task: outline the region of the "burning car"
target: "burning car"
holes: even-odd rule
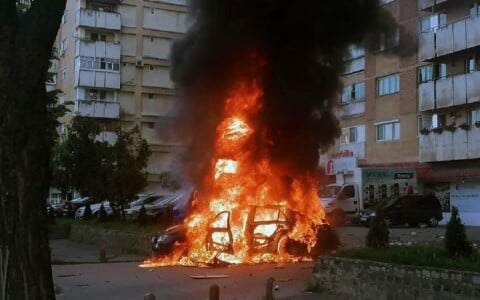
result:
[[[249,206],[243,237],[244,235],[248,251],[252,254],[290,255],[299,257],[314,256],[331,251],[337,248],[339,244],[339,240],[332,228],[326,223],[316,226],[315,229],[317,244],[309,250],[307,244],[298,241],[289,237],[295,227],[295,213],[283,205],[268,205],[266,206]],[[222,211],[211,222],[206,235],[205,248],[214,255],[213,263],[222,262],[222,255],[233,255],[235,251],[234,239],[230,222],[230,211]],[[176,225],[156,234],[152,239],[152,257],[156,258],[171,254],[177,246],[183,249],[183,254],[186,254],[187,244],[187,225]]]

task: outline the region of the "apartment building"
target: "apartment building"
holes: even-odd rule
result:
[[[419,179],[425,190],[435,193],[446,202],[445,211],[448,212],[451,206],[456,206],[465,224],[480,225],[480,6],[480,1],[468,0],[419,0],[419,49],[418,54],[420,62],[418,92],[419,114]]]
[[[116,140],[115,129],[120,128],[127,130],[139,126],[142,135],[148,142],[153,153],[147,166],[149,184],[147,190],[160,190],[162,173],[169,170],[175,150],[182,145],[159,134],[159,127],[174,117],[173,108],[175,96],[174,86],[170,79],[168,57],[172,41],[186,31],[186,7],[185,0],[151,0],[147,1],[125,0],[68,0],[57,36],[56,45],[58,60],[54,61],[51,70],[53,75],[47,84],[48,89],[56,88],[62,91],[59,102],[73,101],[72,112],[60,121],[64,124],[62,132],[73,115],[87,116],[98,119],[104,129],[98,138],[112,143]]]
[[[346,59],[347,66],[342,78],[344,85],[339,101],[338,117],[340,118],[342,133],[338,143],[325,155],[321,155],[320,164],[327,166],[326,172],[334,182],[336,174],[352,173],[356,167],[368,169],[368,178],[363,178],[363,197],[373,204],[388,196],[405,193],[407,183],[414,187],[415,192],[419,191],[417,170],[419,159],[418,147],[417,104],[417,56],[415,52],[408,56],[394,56],[390,51],[400,45],[400,30],[393,30],[378,35],[375,52],[367,52],[361,47],[352,45],[349,50],[349,55]],[[402,27],[413,36],[417,36],[418,9],[416,0],[383,0],[382,3],[391,13]]]

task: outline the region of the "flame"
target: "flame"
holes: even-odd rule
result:
[[[170,256],[154,261],[146,261],[143,266],[172,265],[176,264],[187,265],[204,265],[216,262],[226,262],[230,264],[310,260],[306,255],[300,257],[291,255],[285,251],[286,240],[293,240],[304,244],[309,249],[315,245],[316,233],[313,225],[323,223],[324,211],[319,203],[315,181],[312,177],[305,175],[300,178],[292,178],[287,184],[281,174],[289,173],[271,164],[266,151],[268,141],[260,138],[259,126],[255,121],[262,108],[262,92],[256,80],[247,80],[238,84],[225,102],[223,119],[217,126],[213,157],[211,163],[211,169],[205,179],[205,192],[193,201],[192,211],[185,221],[187,228],[187,246],[176,245],[174,252]]]

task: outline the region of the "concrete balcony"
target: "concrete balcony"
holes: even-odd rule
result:
[[[353,73],[363,71],[365,68],[365,59],[364,57],[360,57],[355,59],[349,60],[345,62],[345,70],[343,73],[343,75],[347,75]]]
[[[358,159],[365,159],[365,142],[356,142],[358,143],[354,143],[340,144],[340,146],[339,150],[342,151],[347,150],[351,152],[353,152],[354,156]]]
[[[419,60],[430,60],[434,58],[475,47],[480,46],[480,17],[473,17],[460,20],[439,28],[435,32],[433,31],[422,33],[419,38]]]
[[[419,84],[419,110],[424,111],[455,106],[470,103],[480,102],[480,85],[477,83],[480,82],[480,72],[474,72],[466,74],[461,74],[450,76],[446,78]]]
[[[454,2],[459,2],[464,0],[419,0],[418,4],[419,6],[419,10],[426,11],[436,11],[444,9],[445,7]]]
[[[360,115],[365,113],[365,101],[356,101],[354,102],[342,103],[340,106],[340,117],[346,117],[351,116]]]
[[[100,11],[85,9],[81,9],[76,12],[76,27],[80,26],[118,31],[121,30],[121,18],[119,13]]]
[[[473,159],[480,158],[480,128],[478,128],[474,125],[471,125],[468,131],[457,127],[455,131],[444,130],[440,133],[431,132],[425,135],[420,133],[419,142],[420,162],[432,162],[458,160]]]
[[[101,118],[118,119],[120,114],[120,106],[118,102],[103,101],[97,100],[77,100],[75,102],[74,111],[77,115],[90,117]]]
[[[102,88],[113,89],[120,89],[120,73],[115,71],[93,70],[85,69],[76,70],[75,75],[76,76],[75,81],[75,87],[81,86],[90,87]]]
[[[111,145],[115,144],[115,141],[116,143],[118,137],[116,133],[114,132],[107,131],[103,131],[98,135],[96,136],[95,140],[98,141],[102,142],[106,142]]]
[[[95,41],[82,39],[78,39],[76,42],[76,49],[75,56],[81,56],[94,57],[115,59],[119,60],[121,57],[121,48],[120,43],[116,42]]]

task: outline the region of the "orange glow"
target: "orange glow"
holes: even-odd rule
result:
[[[310,175],[303,175],[299,178],[284,179],[289,170],[282,170],[271,164],[266,151],[269,142],[264,139],[259,139],[261,127],[254,122],[262,108],[262,92],[255,80],[241,82],[232,91],[225,103],[223,119],[217,126],[214,153],[212,158],[210,172],[206,174],[204,182],[204,192],[195,199],[190,215],[186,218],[188,249],[178,246],[172,255],[156,261],[146,261],[143,267],[163,265],[202,265],[219,261],[234,264],[246,263],[298,261],[311,259],[306,255],[300,257],[291,255],[285,251],[285,242],[288,238],[302,243],[310,249],[315,244],[316,234],[313,224],[322,224],[325,212],[319,203],[315,181]],[[271,239],[276,239],[272,246]],[[255,135],[255,142],[251,141]],[[280,236],[279,231],[285,233]]]

